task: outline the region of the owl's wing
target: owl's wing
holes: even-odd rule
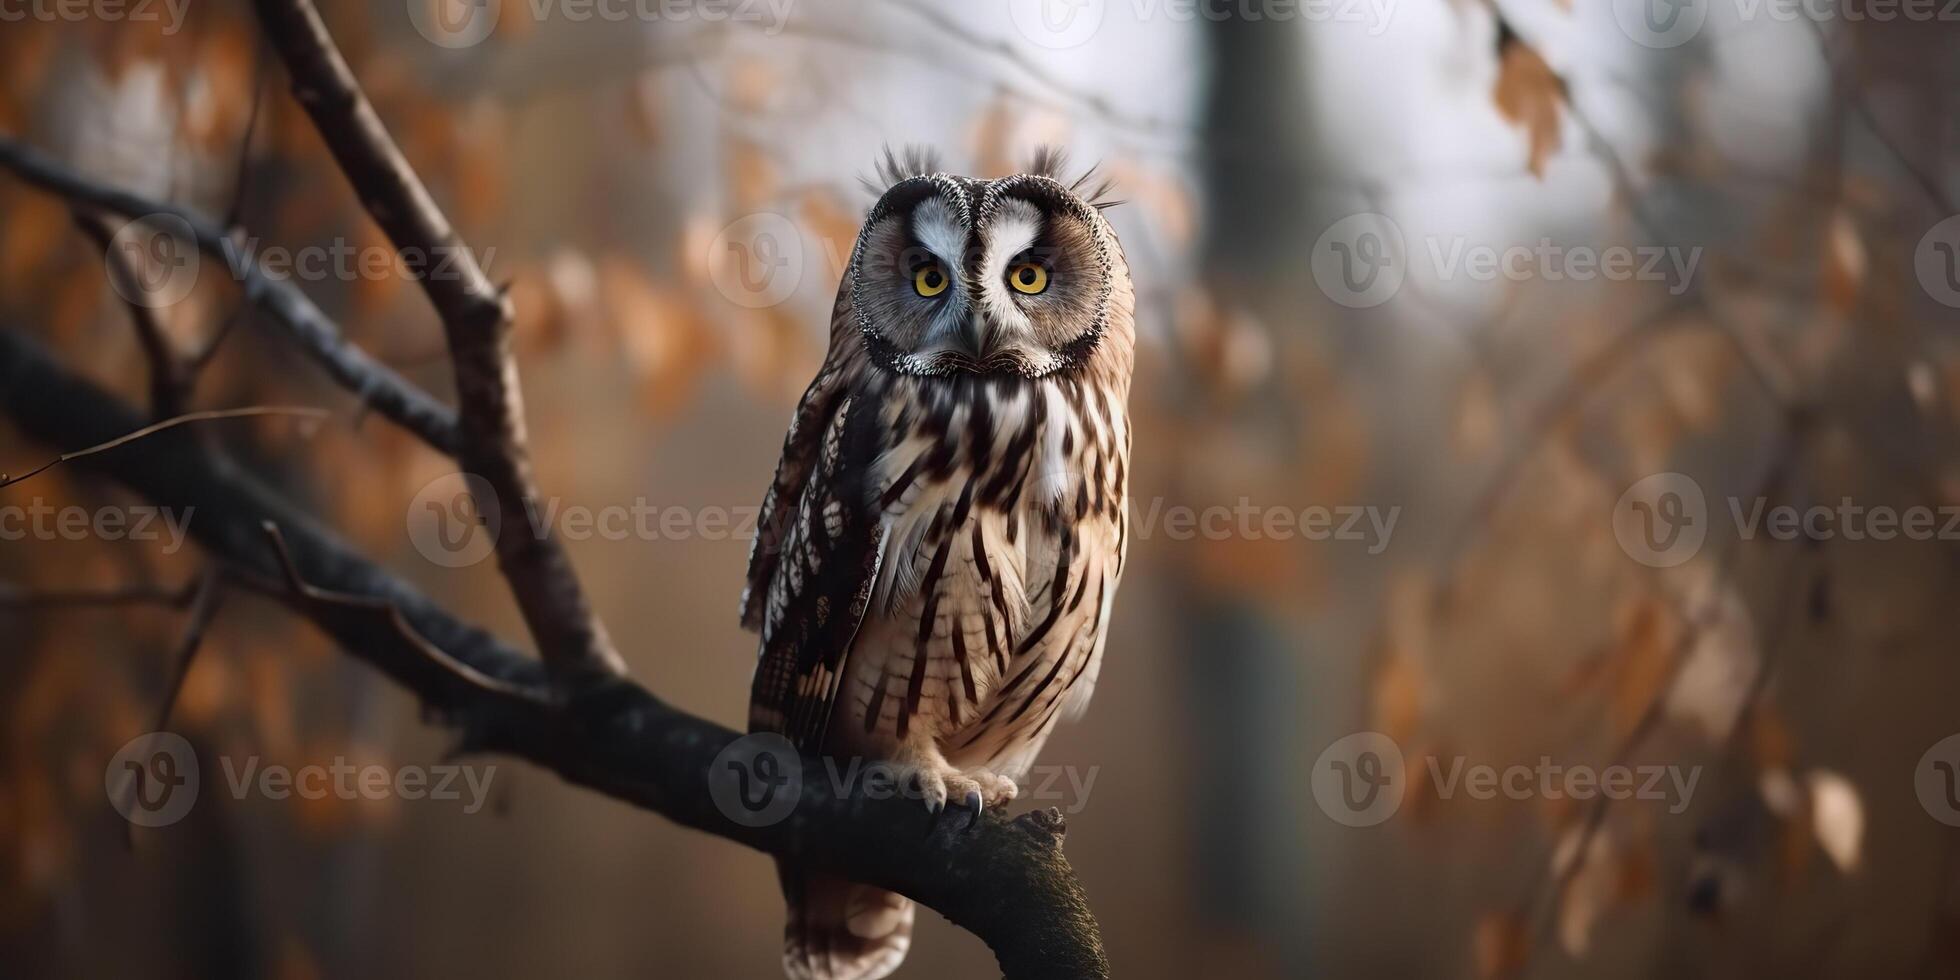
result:
[[[776,573],[788,525],[799,504],[826,431],[837,410],[847,384],[863,366],[862,341],[848,314],[848,281],[841,286],[833,308],[830,341],[825,362],[800,399],[790,423],[772,482],[765,496],[758,517],[741,604],[741,623],[745,629],[762,633],[770,583]]]
[[[796,500],[784,505],[794,513],[783,530],[760,610],[762,649],[751,692],[750,729],[782,732],[806,752],[820,750],[846,665],[846,657],[870,601],[880,568],[879,517],[866,484],[879,447],[878,407],[872,399],[845,394],[819,429],[821,437]]]

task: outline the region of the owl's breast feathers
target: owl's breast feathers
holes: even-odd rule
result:
[[[1020,748],[1036,746],[1058,715],[1081,709],[1096,678],[1111,601],[1123,566],[1127,527],[1127,363],[1123,372],[1085,372],[1044,377],[915,377],[852,371],[856,384],[820,375],[801,405],[761,525],[744,620],[762,632],[762,655],[752,692],[751,727],[784,732],[807,749],[871,747],[926,732],[973,764],[1021,763]],[[783,492],[785,467],[804,473],[791,499]]]

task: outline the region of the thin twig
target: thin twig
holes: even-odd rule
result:
[[[208,569],[194,580],[190,611],[172,660],[173,670],[151,730],[163,731],[168,724],[203,638],[215,618],[222,603],[224,579],[220,571]]]
[[[184,410],[189,385],[184,361],[174,347],[160,321],[156,309],[134,298],[141,293],[142,272],[127,252],[115,247],[114,234],[97,215],[78,209],[74,212],[75,223],[95,244],[103,256],[107,273],[123,298],[139,343],[148,364],[152,414],[160,419],[179,414]]]
[[[1573,120],[1583,131],[1594,156],[1606,168],[1611,182],[1641,231],[1656,245],[1671,246],[1660,225],[1645,208],[1630,166],[1593,117],[1580,103],[1571,77],[1552,68],[1541,47],[1517,30],[1516,23],[1506,15],[1500,0],[1482,0],[1501,31],[1538,55],[1565,94],[1564,107]],[[1787,376],[1739,326],[1711,304],[1707,310],[1710,321],[1736,351],[1745,367],[1768,399],[1780,409],[1791,403],[1790,386]]]
[[[63,463],[107,451],[165,430],[190,423],[251,417],[278,416],[300,417],[319,422],[329,417],[330,413],[320,408],[292,406],[252,406],[241,408],[209,410],[186,413],[162,420],[94,446],[62,454],[16,477],[0,472],[0,488],[22,482]]]
[[[1665,717],[1668,700],[1700,636],[1710,624],[1696,609],[1689,608],[1683,618],[1684,628],[1669,652],[1667,669],[1640,716],[1613,752],[1611,766],[1623,766]],[[1571,884],[1588,861],[1589,846],[1604,823],[1612,799],[1601,794],[1588,811],[1570,861],[1562,868],[1554,868],[1539,896],[1527,903],[1527,909],[1542,902],[1539,936],[1549,934],[1556,923],[1558,911]],[[1808,431],[1808,422],[1799,411],[1784,415],[1781,442],[1756,487],[1755,499],[1776,496],[1794,472]],[[1721,592],[1731,580],[1743,546],[1740,539],[1729,543],[1717,560],[1706,591],[1715,603],[1721,603]]]
[[[193,579],[178,587],[142,584],[102,589],[23,589],[7,583],[0,583],[0,609],[100,608],[139,605],[159,605],[171,608],[185,608],[194,596],[198,581]]]
[[[1841,66],[1832,51],[1827,33],[1814,16],[1806,16],[1825,66],[1847,102],[1876,140],[1893,156],[1900,166],[1932,203],[1945,215],[1951,215],[1960,209],[1934,175],[1908,157],[1902,148],[1880,124],[1865,92],[1852,81],[1845,78]]]
[[[162,732],[166,730],[196,655],[209,628],[216,618],[223,597],[222,576],[217,570],[208,569],[192,582],[192,599],[189,612],[171,656],[172,673],[149,731]],[[137,788],[135,772],[124,778],[121,794],[123,812],[132,812]],[[125,845],[134,846],[134,823],[124,822]]]
[[[336,606],[384,621],[420,654],[468,685],[505,697],[545,701],[535,688],[490,676],[451,656],[420,635],[402,615],[398,607],[385,599],[336,592],[312,586],[305,582],[276,523],[267,520],[261,526],[276,556],[287,587],[293,594],[306,602]]]
[[[265,88],[265,73],[267,53],[261,41],[254,46],[253,92],[245,127],[240,139],[234,173],[232,196],[222,226],[228,230],[240,227],[252,175],[251,154],[260,119]],[[251,303],[242,301],[236,304],[207,339],[186,361],[185,371],[192,383],[215,357],[226,340],[251,307]]]

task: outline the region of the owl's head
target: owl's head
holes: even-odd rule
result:
[[[883,191],[859,235],[847,275],[851,304],[874,360],[890,370],[913,375],[982,374],[1040,377],[1078,367],[1096,350],[1114,316],[1129,322],[1131,295],[1120,247],[1101,211],[1103,189],[1060,179],[1061,154],[1044,150],[1026,172],[991,181],[941,173],[930,155],[912,152],[903,162],[889,153],[881,169]]]

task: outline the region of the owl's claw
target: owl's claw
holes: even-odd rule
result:
[[[937,825],[949,806],[970,811],[968,827],[977,827],[987,807],[1001,805],[1016,798],[1018,788],[1012,778],[985,769],[959,770],[935,756],[927,760],[903,764],[908,789],[916,792]]]

